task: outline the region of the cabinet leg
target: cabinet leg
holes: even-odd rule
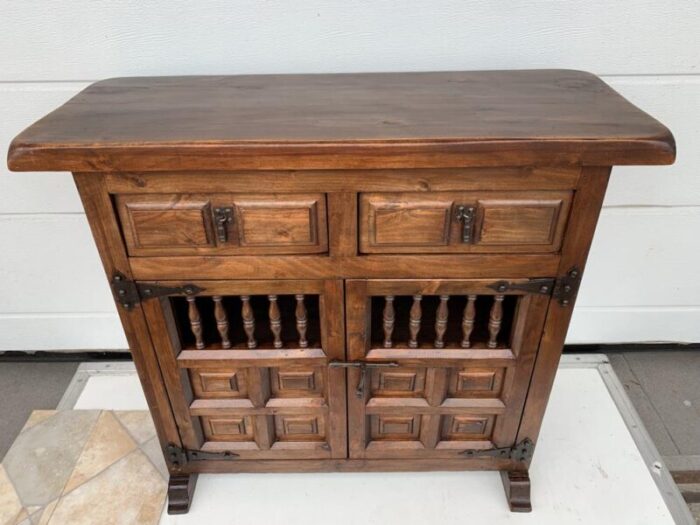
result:
[[[527,471],[500,471],[501,476],[509,506],[512,512],[528,512],[532,511],[530,492],[531,485],[529,475]]]
[[[184,514],[188,512],[190,507],[198,476],[198,474],[185,474],[171,475],[169,479],[168,488],[168,514]]]

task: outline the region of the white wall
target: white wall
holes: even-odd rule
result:
[[[4,151],[13,135],[93,81],[113,76],[140,75],[543,68],[581,68],[600,75],[616,89],[669,126],[678,138],[678,161],[673,167],[621,168],[615,169],[568,342],[700,341],[700,176],[700,3],[696,0],[647,0],[413,1],[350,0],[326,1],[119,1],[77,0],[57,2],[1,0],[0,5],[0,145]],[[69,174],[9,174],[3,162],[0,175],[0,349],[123,349],[126,345],[79,201]]]

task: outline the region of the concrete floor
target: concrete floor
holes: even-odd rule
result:
[[[679,474],[676,479],[689,502],[696,501],[691,507],[700,520],[700,415],[700,350],[668,350],[646,351],[612,352],[608,354],[613,367],[670,470]],[[73,362],[0,362],[0,458],[2,458],[22,427],[32,410],[56,408],[79,363]]]
[[[42,409],[54,409],[57,405],[76,371],[79,364],[78,362],[0,362],[0,458],[3,458],[33,410]]]

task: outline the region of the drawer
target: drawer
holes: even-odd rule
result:
[[[571,191],[514,191],[510,192],[450,192],[364,193],[360,195],[360,251],[364,253],[488,253],[511,252],[555,252],[559,250],[573,194]]]
[[[326,194],[218,194],[180,194],[116,195],[116,203],[128,251],[131,256],[184,255],[198,254],[205,255],[303,254],[327,252]]]

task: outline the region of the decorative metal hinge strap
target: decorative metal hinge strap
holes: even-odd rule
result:
[[[487,287],[501,293],[505,293],[511,291],[522,291],[529,293],[547,295],[552,295],[555,285],[555,280],[547,278],[537,278],[522,282],[498,281]]]
[[[170,443],[165,450],[166,457],[170,463],[176,466],[183,466],[187,463],[192,461],[215,460],[234,460],[240,456],[232,451],[213,452],[198,450],[191,450],[185,449]]]
[[[562,306],[568,306],[577,295],[581,279],[581,273],[578,267],[572,267],[564,277],[557,279],[553,293],[553,297],[558,300]]]
[[[529,439],[527,438],[511,447],[496,448],[484,450],[478,449],[468,449],[459,453],[469,458],[492,457],[503,459],[510,459],[516,461],[527,461],[532,458],[534,451],[534,443]]]
[[[110,284],[116,301],[119,305],[128,310],[132,309],[135,305],[144,300],[170,295],[195,295],[205,290],[193,284],[186,284],[182,286],[175,287],[165,286],[154,283],[139,283],[129,280],[123,274],[117,273],[113,277]]]
[[[369,368],[377,368],[396,367],[401,366],[396,362],[372,362],[354,361],[346,362],[333,360],[329,362],[327,366],[337,368],[337,367],[348,368],[360,368],[360,378],[355,393],[356,397],[360,399],[364,397],[364,391],[366,379],[366,373]]]

